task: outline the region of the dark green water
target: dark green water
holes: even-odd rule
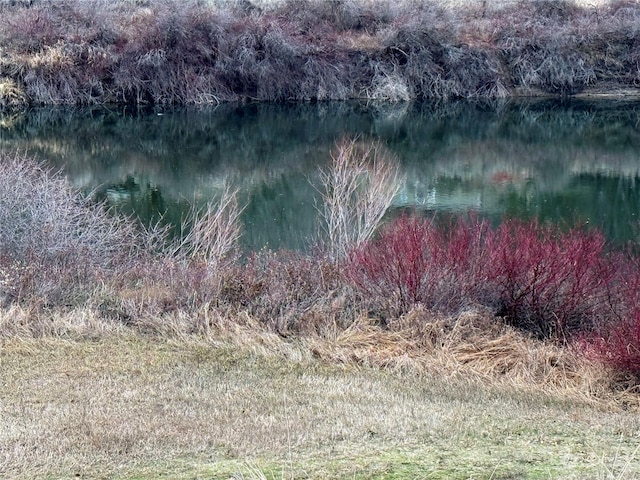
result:
[[[303,248],[313,242],[317,229],[318,169],[326,164],[335,142],[346,136],[380,140],[396,159],[406,179],[393,205],[397,209],[408,207],[430,212],[474,210],[497,221],[504,216],[535,217],[569,226],[577,222],[598,226],[614,241],[634,239],[640,207],[640,102],[624,101],[572,101],[564,105],[551,101],[512,102],[497,106],[470,103],[367,106],[355,103],[291,105],[225,105],[205,110],[186,109],[142,111],[110,110],[36,110],[22,115],[0,115],[0,148],[32,152],[69,176],[74,186],[149,220],[161,214],[177,223],[190,202],[205,202],[228,183],[240,189],[242,203],[246,204],[244,244],[249,249],[268,247]]]

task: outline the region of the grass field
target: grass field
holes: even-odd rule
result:
[[[640,417],[608,403],[586,403],[566,395],[525,392],[507,385],[493,386],[476,377],[382,370],[353,363],[326,363],[313,358],[310,349],[265,335],[242,341],[189,338],[161,339],[123,333],[92,339],[5,339],[0,345],[0,477],[5,478],[174,478],[178,479],[383,478],[525,478],[626,479],[639,477]]]

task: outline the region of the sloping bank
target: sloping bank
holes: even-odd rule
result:
[[[299,101],[357,99],[404,101],[416,99],[497,98],[518,95],[549,95],[566,96],[595,92],[637,94],[640,81],[640,38],[637,27],[640,22],[640,4],[626,0],[587,6],[563,0],[505,2],[455,2],[444,5],[437,1],[295,0],[271,2],[232,1],[220,3],[197,0],[159,0],[96,2],[85,0],[1,0],[0,5],[0,106],[13,108],[31,105],[128,103],[139,104],[213,104],[224,101]]]

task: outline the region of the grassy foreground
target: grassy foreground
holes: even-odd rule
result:
[[[0,477],[5,478],[174,478],[178,479],[343,478],[577,478],[639,478],[638,454],[640,417],[600,403],[587,403],[565,395],[525,392],[506,385],[488,385],[472,375],[435,375],[408,370],[382,370],[352,363],[328,363],[314,358],[308,344],[285,342],[274,334],[238,331],[225,339],[189,338],[159,339],[119,331],[99,338],[4,339],[0,345],[1,388],[0,393]],[[338,339],[315,345],[315,349],[338,347]]]

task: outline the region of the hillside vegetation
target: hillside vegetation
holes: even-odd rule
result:
[[[518,95],[571,95],[593,91],[634,93],[640,80],[639,3],[625,0],[587,5],[564,0],[547,0],[508,2],[459,2],[367,0],[293,0],[277,2],[227,2],[220,4],[198,0],[122,0],[103,2],[84,0],[4,1],[0,3],[0,106],[11,108],[32,105],[131,103],[136,104],[213,104],[224,101],[289,101],[361,99],[385,101],[406,101],[415,99],[496,98]]]

